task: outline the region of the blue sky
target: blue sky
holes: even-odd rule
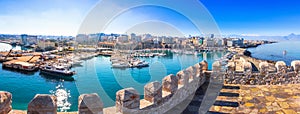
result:
[[[199,0],[208,10],[214,18],[222,34],[228,35],[229,34],[258,35],[287,35],[291,33],[300,34],[300,1],[298,0]],[[11,34],[21,34],[25,33],[30,34],[59,35],[76,35],[81,23],[85,17],[98,1],[99,0],[0,0],[0,4],[1,8],[0,13],[0,33]],[[190,34],[200,34],[186,17],[168,9],[151,7],[153,8],[146,7],[144,8],[135,8],[118,16],[118,18],[114,20],[105,32],[124,32],[125,28],[118,28],[121,26],[127,26],[130,21],[143,21],[148,22],[147,20],[160,20],[154,22],[163,22],[163,25],[172,25],[172,27],[180,31],[185,35]],[[144,24],[144,26],[150,26],[149,22],[148,24]],[[134,31],[134,27],[129,29]],[[190,11],[196,13],[198,11]],[[128,22],[127,24],[123,22]],[[150,27],[149,29],[154,29]]]
[[[285,35],[289,34],[293,32],[299,34],[300,26],[300,0],[200,0],[206,7],[214,17],[219,26],[223,33],[228,34],[250,34],[271,35]]]

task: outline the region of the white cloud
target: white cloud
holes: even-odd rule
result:
[[[261,36],[258,34],[241,34],[241,36]]]
[[[24,34],[22,33],[30,34],[39,35],[37,34],[50,35],[70,35],[74,36],[76,35],[82,19],[84,15],[84,11],[79,11],[81,10],[73,8],[71,9],[61,9],[55,8],[57,9],[50,9],[43,11],[24,11],[17,13],[18,14],[14,13],[4,15],[0,15],[0,33],[15,34]]]

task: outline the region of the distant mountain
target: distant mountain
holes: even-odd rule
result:
[[[296,41],[300,41],[300,35],[297,35],[293,33],[289,35],[284,37],[284,39],[289,40]]]
[[[291,41],[300,41],[300,35],[297,35],[293,33],[287,36],[241,36],[242,38],[250,40],[268,40],[283,41],[288,41],[286,40]]]

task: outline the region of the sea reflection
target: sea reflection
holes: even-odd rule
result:
[[[62,80],[67,81],[74,81],[76,80],[72,77],[60,76],[54,76],[42,74],[40,72],[40,76],[46,79],[47,80],[53,81],[52,80],[58,81]]]
[[[7,71],[14,72],[22,74],[29,76],[31,76],[35,74],[35,72],[31,72],[27,71],[17,70],[15,69],[2,67],[2,69]]]
[[[59,82],[58,83],[55,89],[56,90],[50,90],[49,92],[53,95],[57,97],[57,103],[58,111],[63,112],[68,112],[66,111],[70,110],[71,106],[71,104],[68,100],[68,98],[71,98],[70,91],[71,90],[68,90],[63,86],[64,80],[62,80]]]

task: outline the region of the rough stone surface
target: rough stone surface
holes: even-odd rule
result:
[[[196,73],[196,76],[199,77],[201,75],[202,71],[202,66],[198,63],[194,65],[194,67],[196,70],[195,69]]]
[[[269,66],[270,65],[266,62],[262,62],[260,63],[259,64],[259,68],[261,73],[265,73],[268,72]]]
[[[119,90],[116,94],[116,112],[119,113],[128,113],[132,111],[133,110],[139,110],[140,102],[140,97],[138,92],[133,88],[127,88],[125,89]]]
[[[196,90],[206,81],[204,80],[200,80],[203,79],[199,77],[195,77],[194,79],[189,81],[189,83],[183,86],[181,85],[177,85],[181,87],[178,87],[176,86],[177,91],[173,94],[170,94],[164,90],[163,91],[163,96],[162,105],[156,106],[148,106],[147,108],[143,108],[139,110],[134,112],[130,112],[130,114],[165,114],[163,113],[169,114],[167,113],[173,114],[180,113],[186,108],[181,108],[183,107],[187,107],[185,106],[189,104],[185,104],[182,102],[186,102],[191,103],[188,101],[192,99],[188,98],[192,95],[194,95]],[[174,83],[175,85],[179,81],[174,81],[175,80],[176,80],[176,76],[168,76],[163,79],[163,86],[166,78],[169,79],[173,80]],[[174,79],[174,80],[172,79],[169,77],[174,77]],[[205,78],[206,77],[202,78],[205,79]],[[170,84],[169,82],[168,84]],[[169,95],[166,95],[167,94]]]
[[[178,79],[178,84],[183,85],[189,84],[188,83],[189,79],[189,75],[188,74],[186,71],[182,70],[183,71],[179,71],[176,75],[176,76]]]
[[[277,61],[275,65],[275,66],[277,70],[277,72],[279,72],[284,71],[285,73],[286,67],[286,63],[283,61]]]
[[[207,61],[203,60],[204,61],[200,62],[200,64],[202,67],[202,71],[207,71],[208,69],[208,65]]]
[[[152,103],[156,104],[160,104],[162,99],[162,86],[159,82],[155,81],[156,82],[152,82],[144,86],[144,99]]]
[[[285,85],[274,85],[270,86],[262,85],[238,85],[240,86],[239,95],[238,97],[223,97],[220,101],[238,102],[240,106],[236,107],[232,107],[229,111],[227,106],[212,106],[210,110],[210,111],[222,113],[234,113],[234,114],[238,113],[269,114],[273,114],[277,113],[282,114],[295,114],[300,113],[300,108],[299,110],[300,105],[299,101],[300,99],[299,92],[300,88],[299,84],[289,84]],[[226,85],[229,86],[231,85]]]
[[[177,91],[178,87],[178,81],[177,77],[172,74],[169,75],[164,78],[163,77],[162,83],[163,89],[162,87],[163,91],[165,91],[169,92],[173,94]]]
[[[9,113],[12,109],[11,104],[12,100],[12,96],[11,93],[3,91],[0,91],[0,114],[5,114]]]
[[[294,60],[296,61],[292,61],[291,65],[293,68],[295,72],[299,72],[300,70],[300,60]]]
[[[99,96],[95,93],[91,94],[83,94],[79,96],[78,101],[78,113],[81,114],[103,114],[103,104]]]
[[[252,72],[252,66],[250,62],[244,62],[243,64],[243,68],[245,72]]]
[[[28,105],[27,113],[30,114],[57,114],[57,100],[55,96],[43,94],[37,94],[31,101]]]
[[[186,70],[189,74],[189,79],[194,79],[196,76],[196,68],[193,66],[191,66],[186,69]]]
[[[212,71],[215,72],[220,72],[221,70],[221,63],[219,61],[215,61],[212,65]]]
[[[235,63],[233,62],[228,62],[227,67],[228,71],[233,72],[235,71],[236,67]]]

